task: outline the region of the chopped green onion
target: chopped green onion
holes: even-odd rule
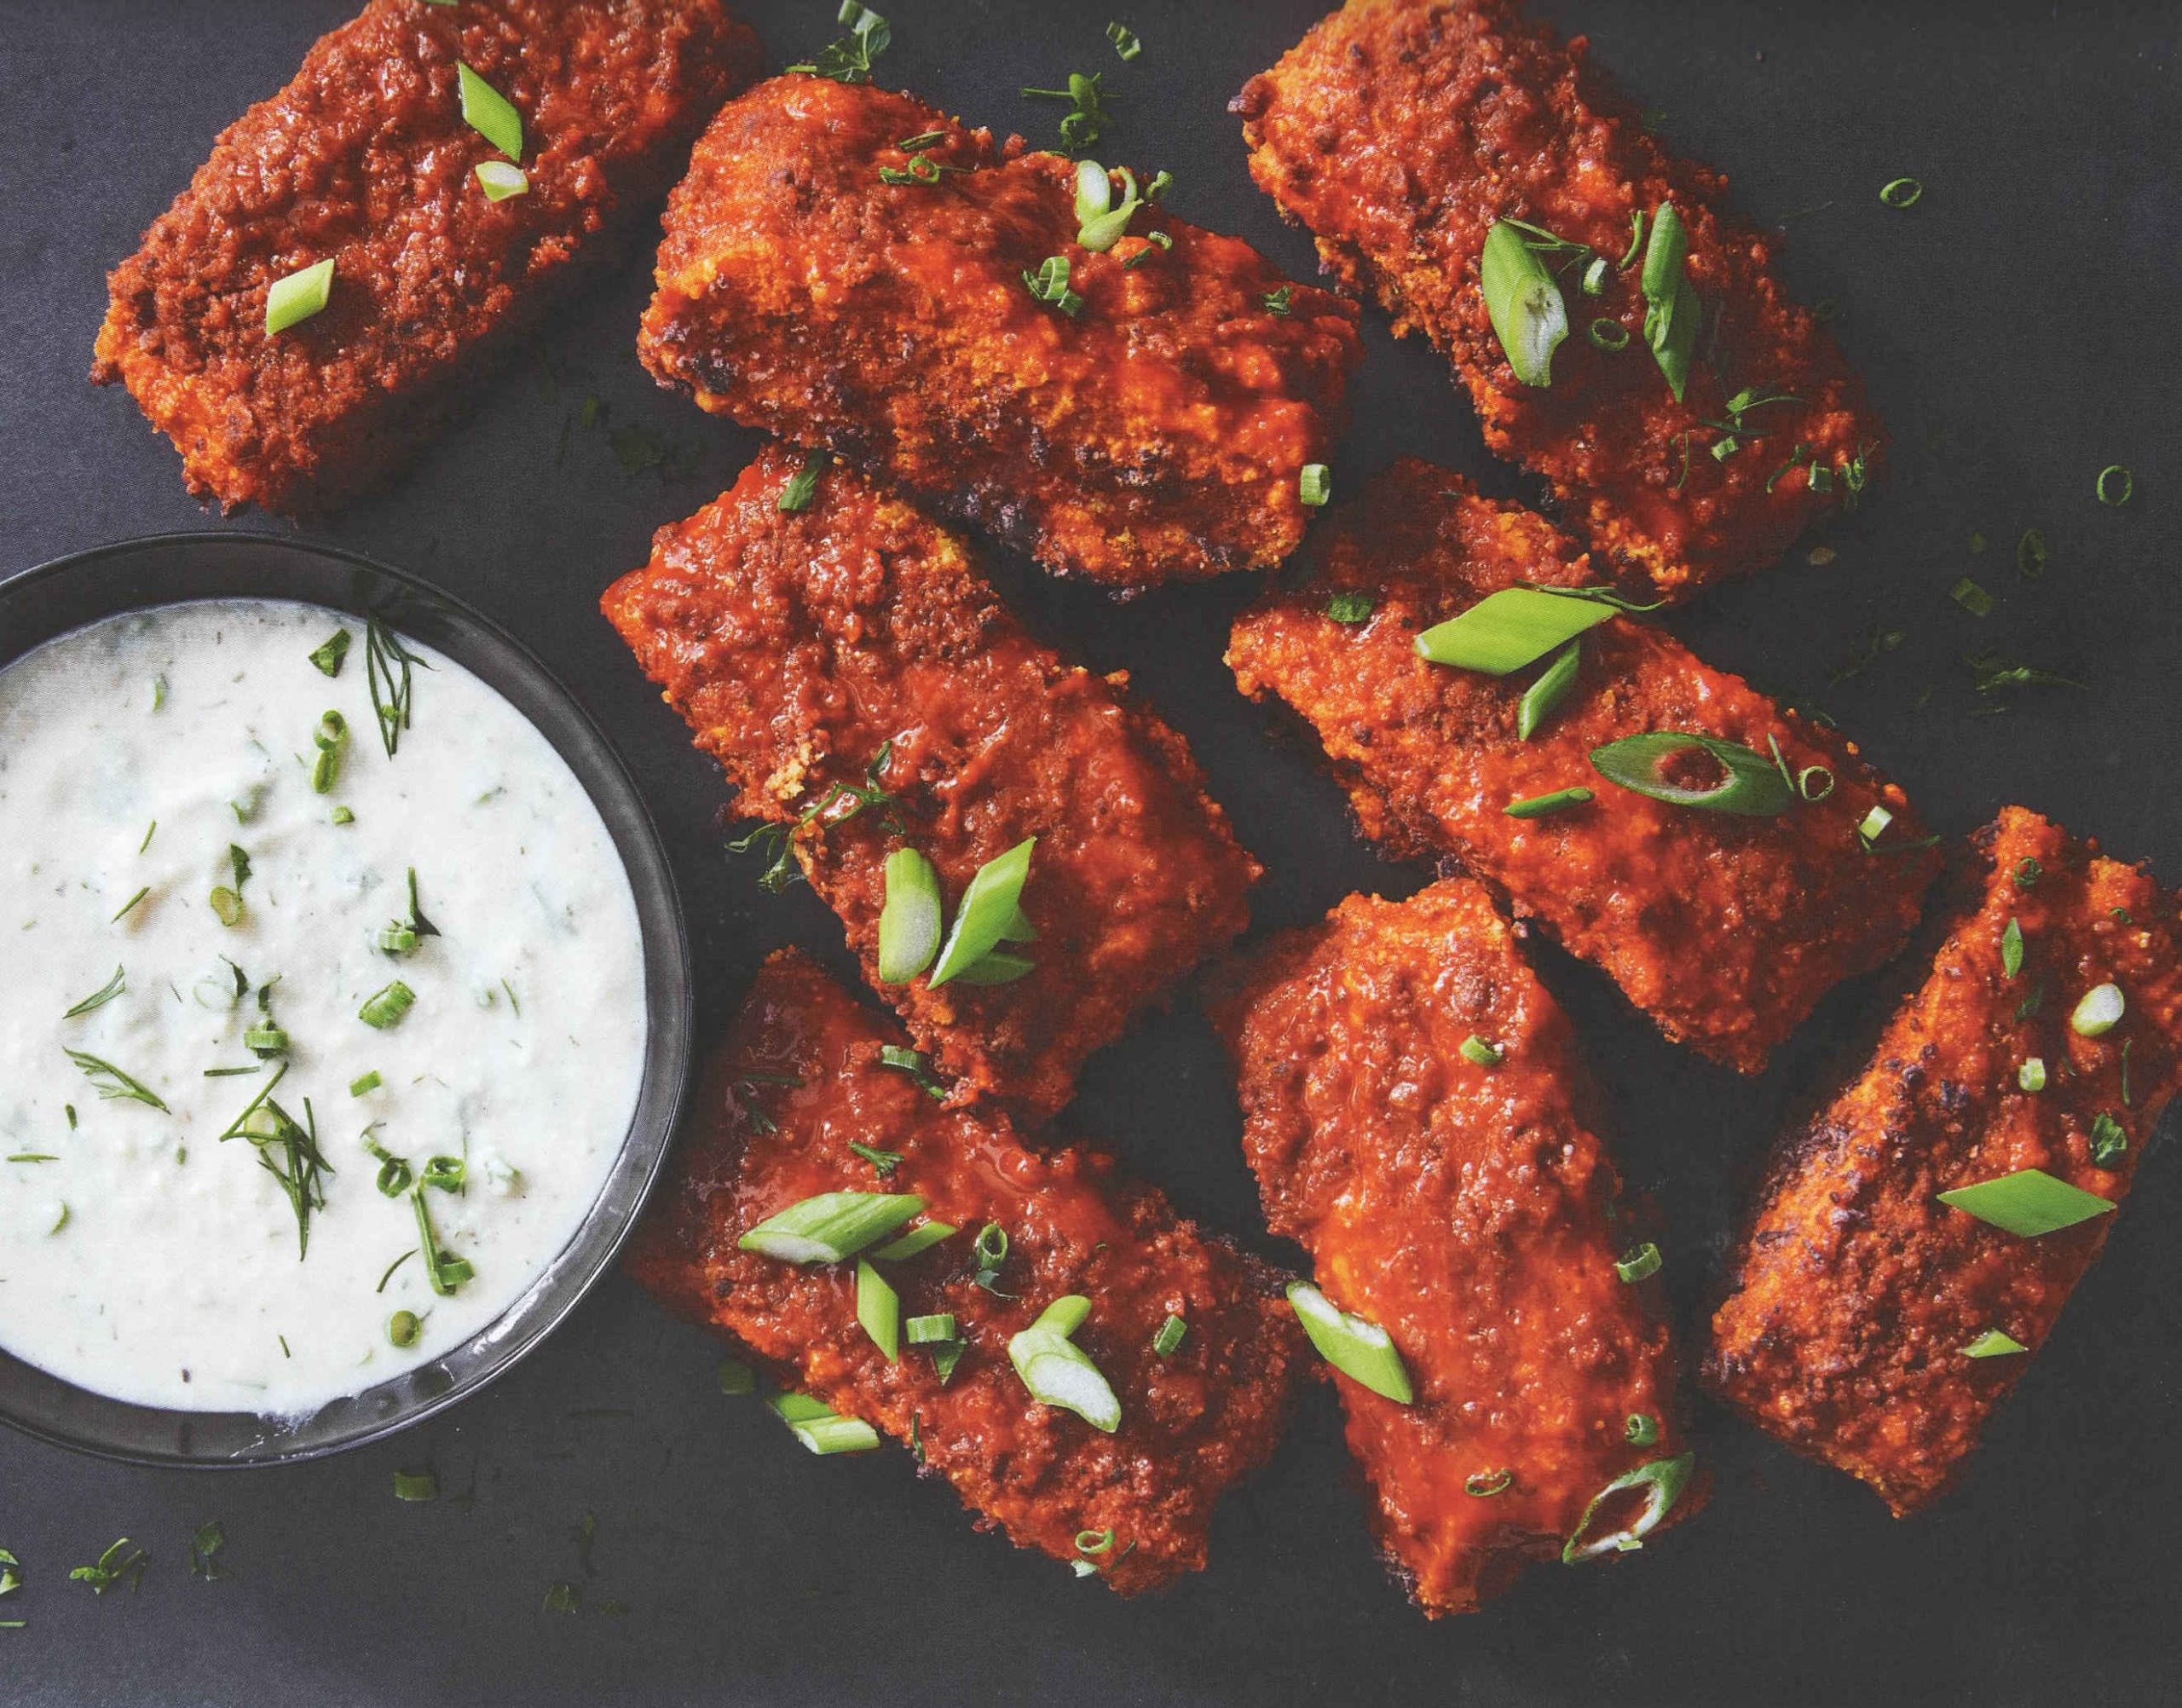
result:
[[[962,984],[977,986],[996,985],[1015,982],[1036,970],[1036,964],[1025,957],[996,949],[956,975]]]
[[[1481,1498],[1489,1498],[1504,1492],[1515,1481],[1512,1469],[1503,1468],[1493,1471],[1472,1473],[1464,1480],[1464,1490],[1467,1495]]]
[[[1826,799],[1834,790],[1837,781],[1832,770],[1826,766],[1815,765],[1804,768],[1796,774],[1795,785],[1799,796],[1806,801],[1814,803]],[[1822,788],[1813,780],[1817,778],[1823,778]]]
[[[881,1443],[876,1429],[862,1420],[840,1415],[822,1402],[803,1394],[783,1393],[770,1397],[768,1405],[809,1451],[820,1456],[875,1450]]]
[[[1110,212],[1112,205],[1112,186],[1111,174],[1098,161],[1087,159],[1077,163],[1074,211],[1080,227]]]
[[[906,984],[929,967],[939,949],[943,930],[943,902],[938,871],[927,857],[914,848],[902,847],[889,854],[883,867],[885,899],[878,926],[877,972],[881,984]]]
[[[1072,320],[1080,314],[1085,302],[1082,296],[1070,287],[1071,264],[1066,257],[1054,256],[1048,257],[1036,271],[1025,270],[1022,276],[1034,299],[1055,309]]]
[[[1630,1445],[1642,1446],[1654,1445],[1659,1439],[1660,1430],[1657,1420],[1650,1415],[1640,1412],[1628,1414],[1625,1426],[1625,1441]]]
[[[948,1313],[910,1317],[906,1323],[906,1341],[911,1346],[940,1344],[955,1342],[958,1337],[955,1318]],[[869,1267],[861,1264],[860,1270]]]
[[[1989,1330],[1960,1349],[1966,1356],[1974,1359],[1983,1359],[2024,1353],[2029,1349],[2002,1330]]]
[[[1305,465],[1301,471],[1299,491],[1300,500],[1307,508],[1321,508],[1330,502],[1331,488],[1331,473],[1328,465],[1319,462]]]
[[[1775,816],[1787,811],[1795,800],[1795,788],[1780,769],[1747,747],[1692,732],[1661,731],[1627,737],[1594,749],[1589,758],[1595,770],[1623,788],[1669,804],[1746,816]],[[1700,752],[1717,761],[1723,773],[1718,782],[1703,788],[1667,781],[1665,770],[1671,761]]]
[[[1073,1412],[1094,1428],[1111,1434],[1119,1427],[1121,1404],[1094,1362],[1069,1338],[1089,1315],[1091,1301],[1082,1295],[1066,1295],[1051,1303],[1030,1327],[1010,1338],[1009,1358],[1025,1388],[1041,1403]]]
[[[124,993],[125,990],[125,972],[124,967],[118,965],[114,972],[104,986],[65,1011],[63,1018],[76,1018],[95,1010]]]
[[[1921,198],[1924,186],[1914,177],[1904,176],[1895,179],[1884,185],[1879,193],[1882,202],[1891,208],[1906,209],[1914,205]]]
[[[956,1226],[937,1220],[919,1224],[898,1238],[870,1253],[874,1261],[901,1261],[919,1255],[950,1237],[958,1231]]]
[[[421,1319],[413,1313],[405,1310],[395,1313],[389,1320],[387,1334],[390,1344],[398,1349],[407,1349],[414,1346],[421,1335]]]
[[[1261,299],[1266,309],[1277,317],[1286,317],[1291,313],[1293,286],[1284,284],[1276,290],[1264,294]]]
[[[2018,890],[2026,892],[2033,888],[2043,875],[2042,864],[2034,857],[2025,857],[2017,863],[2012,874],[2012,880]]]
[[[857,1320],[889,1362],[898,1362],[900,1338],[900,1311],[898,1294],[869,1261],[858,1260],[856,1273],[856,1306]]]
[[[530,187],[528,176],[521,168],[505,161],[484,161],[477,164],[472,170],[488,201],[495,203],[527,193]]]
[[[1522,668],[1617,615],[1615,607],[1605,602],[1569,597],[1527,587],[1504,588],[1416,637],[1417,655],[1431,662],[1504,676]]]
[[[1686,228],[1677,210],[1671,202],[1662,203],[1654,213],[1649,239],[1645,249],[1641,280],[1642,292],[1648,300],[1658,302],[1670,296],[1683,274],[1688,245]]]
[[[428,1470],[422,1472],[395,1472],[394,1477],[394,1492],[397,1500],[407,1503],[427,1503],[437,1499],[438,1486],[436,1474]]]
[[[879,1065],[906,1072],[926,1093],[935,1100],[944,1101],[950,1093],[948,1087],[932,1073],[930,1059],[920,1051],[902,1046],[885,1045],[880,1047]]]
[[[1120,59],[1126,62],[1133,61],[1140,54],[1142,45],[1140,38],[1134,32],[1118,22],[1109,22],[1105,33],[1114,46]]]
[[[1371,1390],[1400,1405],[1411,1405],[1415,1396],[1405,1365],[1385,1330],[1359,1316],[1340,1310],[1315,1286],[1298,1280],[1289,1284],[1285,1295],[1314,1347],[1334,1367]]]
[[[1948,591],[1950,598],[1970,614],[1981,618],[1989,615],[1994,607],[1994,601],[1990,594],[1971,578],[1963,576],[1956,581]]]
[[[981,867],[966,889],[953,926],[928,982],[935,990],[995,954],[1018,909],[1036,839],[1030,836]]]
[[[1506,816],[1521,820],[1541,818],[1589,803],[1595,799],[1593,792],[1587,788],[1578,786],[1510,803],[1504,811]]]
[[[2109,982],[2095,986],[2081,999],[2071,1014],[2070,1026],[2078,1035],[2087,1037],[2100,1037],[2111,1030],[2123,1017],[2126,1007],[2124,995],[2117,984]]]
[[[1561,1552],[1562,1563],[1573,1565],[1609,1551],[1629,1551],[1642,1546],[1642,1539],[1661,1521],[1687,1485],[1694,1464],[1694,1453],[1686,1453],[1674,1459],[1653,1461],[1611,1480],[1590,1503],[1575,1530],[1567,1539]],[[1601,1505],[1614,1495],[1642,1488],[1645,1503],[1634,1523],[1588,1543],[1583,1539]]]
[[[749,1364],[730,1357],[719,1359],[717,1372],[719,1391],[724,1395],[740,1396],[755,1394],[757,1386],[755,1371]]]
[[[327,678],[338,678],[351,643],[351,634],[345,627],[338,630],[309,655],[309,661]]]
[[[94,1565],[75,1567],[69,1572],[71,1581],[83,1582],[101,1596],[125,1577],[132,1578],[132,1590],[140,1581],[149,1555],[124,1536],[108,1547]]]
[[[2018,543],[2017,562],[2019,573],[2027,579],[2035,579],[2043,574],[2048,562],[2047,547],[2041,531],[2033,527],[2024,532]]]
[[[1941,1202],[2020,1238],[2032,1238],[2061,1230],[2113,1210],[2115,1204],[2035,1168],[1937,1194]]]
[[[1608,317],[1594,317],[1586,328],[1586,338],[1594,347],[1610,353],[1625,349],[1631,342],[1631,333],[1619,320]]]
[[[1584,295],[1594,297],[1602,296],[1610,272],[1610,264],[1603,256],[1597,256],[1587,265],[1581,277],[1580,287]]]
[[[1572,639],[1524,694],[1519,707],[1518,738],[1528,741],[1556,710],[1573,686],[1581,666],[1581,638]]]
[[[784,484],[776,505],[776,511],[784,513],[799,513],[807,510],[814,498],[819,477],[828,464],[827,453],[815,449],[807,453],[801,466]]]
[[[467,1260],[445,1253],[439,1245],[425,1199],[424,1186],[420,1183],[412,1192],[411,1198],[429,1284],[436,1294],[443,1297],[453,1296],[465,1283],[475,1278],[475,1267]]]
[[[436,1155],[429,1159],[420,1176],[423,1185],[444,1192],[459,1193],[465,1191],[466,1162],[461,1157],[447,1155]]]
[[[2026,1093],[2035,1093],[2044,1091],[2047,1083],[2047,1071],[2042,1058],[2034,1056],[2025,1059],[2018,1068],[2017,1079],[2020,1088]]]
[[[2128,502],[2133,493],[2133,482],[2130,470],[2123,465],[2115,465],[2102,470],[2096,482],[2095,492],[2100,502],[2110,507],[2118,507]]]
[[[1656,1243],[1648,1241],[1634,1246],[1615,1262],[1616,1273],[1623,1284],[1634,1284],[1643,1280],[1658,1272],[1663,1265],[1663,1257]]]
[[[519,161],[522,152],[522,127],[520,117],[510,101],[465,62],[458,61],[458,68],[461,114],[465,121],[511,161]]]
[[[333,806],[329,816],[330,822],[337,826],[344,826],[355,822],[354,810],[344,805]]]
[[[1502,1047],[1486,1040],[1475,1032],[1465,1037],[1459,1047],[1459,1051],[1465,1059],[1478,1066],[1489,1068],[1500,1065],[1504,1059],[1504,1052]]]
[[[1648,305],[1644,325],[1645,338],[1677,402],[1683,401],[1703,310],[1684,269],[1688,243],[1686,228],[1671,202],[1661,204],[1654,214],[1641,276],[1641,287]]]
[[[367,998],[359,1011],[359,1018],[374,1029],[388,1030],[399,1024],[415,1002],[415,993],[401,980],[396,979]]]
[[[1375,609],[1376,601],[1371,593],[1345,590],[1331,594],[1328,601],[1327,615],[1331,620],[1345,626],[1358,626],[1368,621]]]
[[[1550,271],[1515,223],[1497,220],[1486,234],[1481,261],[1481,283],[1492,327],[1519,384],[1529,387],[1550,387],[1552,355],[1568,332],[1566,303]]]
[[[268,291],[265,316],[265,332],[268,338],[318,314],[328,305],[335,268],[335,259],[328,257],[274,281]]]
[[[2012,980],[2020,974],[2024,961],[2024,940],[2018,920],[2012,915],[2004,931],[2001,940],[2001,962],[2005,978]]]
[[[924,1209],[925,1201],[918,1196],[836,1192],[810,1197],[762,1220],[741,1237],[738,1247],[796,1264],[840,1262],[892,1234]]]
[[[2112,1169],[2127,1151],[2128,1146],[2126,1131],[2110,1114],[2102,1111],[2095,1117],[2090,1140],[2091,1156],[2093,1165],[2102,1169]]]
[[[1155,1356],[1163,1359],[1171,1357],[1183,1345],[1187,1331],[1187,1324],[1181,1316],[1169,1313],[1153,1338],[1152,1347]]]

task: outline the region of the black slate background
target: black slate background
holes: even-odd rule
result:
[[[403,1439],[316,1466],[241,1475],[138,1472],[0,1438],[0,1543],[26,1561],[29,1587],[0,1606],[0,1696],[11,1704],[1007,1703],[2173,1700],[2182,1671],[2172,1612],[2182,1407],[2172,1363],[2182,1174],[2156,1154],[2093,1272],[1954,1497],[1913,1523],[1700,1404],[1711,1509],[1637,1559],[1577,1572],[1543,1567],[1481,1617],[1428,1625],[1381,1577],[1326,1390],[1312,1394],[1271,1470],[1224,1508],[1209,1574],[1134,1606],[969,1527],[944,1487],[916,1482],[901,1453],[814,1460],[755,1405],[713,1392],[713,1349],[613,1277],[555,1342],[476,1401]],[[2182,245],[2173,9],[2156,3],[1748,5],[1718,0],[1548,0],[1680,147],[1729,170],[1745,210],[1787,228],[1792,284],[1846,307],[1839,330],[1898,438],[1893,476],[1817,570],[1791,560],[1675,619],[1706,656],[1836,718],[1954,834],[2021,799],[2182,881],[2174,657],[2182,636],[2173,289]],[[437,579],[500,617],[568,678],[630,756],[678,864],[714,1024],[761,951],[792,937],[840,960],[837,929],[805,892],[770,899],[721,856],[716,783],[594,612],[603,584],[734,476],[753,441],[654,388],[632,354],[649,256],[562,317],[407,477],[319,532]],[[125,396],[84,384],[104,278],[243,106],[274,90],[343,0],[0,0],[0,574],[125,534],[210,527]],[[1059,115],[1014,91],[1100,69],[1124,105],[1102,157],[1175,170],[1180,211],[1254,239],[1307,277],[1312,251],[1250,185],[1227,98],[1316,17],[1314,0],[1245,6],[1126,0],[1146,51],[1123,66],[1102,38],[1108,10],[1002,0],[897,0],[883,79],[1043,142]],[[1359,886],[1406,893],[1425,878],[1361,849],[1312,758],[1236,695],[1218,657],[1242,581],[1111,603],[1012,565],[1002,578],[1035,624],[1137,683],[1191,738],[1267,878],[1256,904],[1261,925],[1302,922]],[[1576,1016],[1611,1098],[1619,1159],[1663,1216],[1674,1298],[1688,1330],[1699,1325],[1740,1187],[1783,1119],[1884,1003],[1883,981],[1842,994],[1761,1081],[1740,1082],[1665,1046],[1590,971],[1546,951],[1543,970]],[[1095,1063],[1065,1126],[1102,1137],[1207,1222],[1263,1243],[1221,1065],[1189,999]],[[1432,455],[1510,493],[1440,363],[1372,315],[1337,492],[1406,452]],[[2083,678],[2090,692],[2038,691],[1989,718],[1959,658],[1987,644]],[[566,424],[588,395],[680,448],[686,472],[625,472],[604,431]],[[747,3],[777,66],[834,33],[827,0]],[[141,1593],[95,1600],[65,1575],[124,1532],[153,1551]],[[219,1517],[234,1576],[211,1587],[187,1577],[188,1535]],[[397,1506],[391,1472],[430,1464],[455,1501]],[[1907,638],[1862,676],[1829,680],[1878,623]],[[2035,524],[2052,554],[2043,580],[2017,578],[2013,543]],[[2102,509],[2092,483],[2115,460],[2136,471],[2134,502]],[[2000,601],[1981,622],[1945,597],[1969,572]],[[1906,172],[1928,186],[1914,211],[1882,208],[1877,188]],[[582,1585],[580,1614],[541,1612],[549,1582]],[[597,1524],[588,1577],[574,1536],[586,1513]]]

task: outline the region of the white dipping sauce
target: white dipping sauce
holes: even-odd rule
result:
[[[0,1347],[71,1382],[131,1402],[297,1417],[449,1350],[492,1324],[568,1244],[610,1173],[637,1104],[647,1035],[641,938],[628,879],[595,807],[562,758],[519,712],[461,666],[416,647],[412,723],[388,758],[367,684],[364,624],[294,603],[182,603],[102,621],[55,640],[0,671]],[[286,1062],[274,1099],[300,1124],[311,1110],[327,1173],[300,1259],[297,1212],[260,1157],[285,1163],[288,1149],[220,1138]],[[433,1157],[466,1158],[464,1187],[383,1193],[367,1130],[420,1179]],[[434,1290],[419,1245],[419,1195],[443,1254],[475,1269],[447,1295]],[[330,707],[349,725],[329,792],[314,789],[315,732]],[[390,955],[378,933],[410,916],[406,872],[414,866],[423,918],[441,933]],[[101,1093],[71,1050],[111,1063],[167,1106]],[[274,978],[270,1017],[290,1048],[262,1062],[244,1036],[263,1023],[256,993]],[[415,1002],[386,1030],[359,1018],[368,1000],[398,978]],[[223,925],[212,892],[235,886],[230,844],[248,854],[240,918]],[[339,628],[353,643],[334,680],[309,655]],[[63,1013],[104,988],[118,966],[126,990],[74,1018]],[[396,1312],[422,1319],[413,1346],[390,1342]]]

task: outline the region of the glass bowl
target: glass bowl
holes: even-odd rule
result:
[[[55,1445],[133,1463],[205,1469],[278,1464],[311,1459],[379,1439],[447,1409],[505,1371],[557,1328],[609,1266],[630,1231],[661,1168],[689,1087],[693,1024],[690,953],[678,890],[650,817],[626,767],[594,723],[540,661],[513,637],[465,603],[413,575],[333,547],[247,533],[212,531],[137,538],[74,554],[0,583],[0,668],[47,641],[105,617],[204,598],[302,600],[359,617],[370,614],[461,663],[524,713],[567,763],[594,802],[627,873],[639,920],[648,1015],[644,1071],[637,1107],[608,1180],[571,1241],[498,1319],[459,1347],[297,1421],[233,1412],[173,1411],[130,1404],[76,1386],[0,1350],[0,1422]]]

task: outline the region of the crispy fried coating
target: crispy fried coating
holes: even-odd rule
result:
[[[656,536],[653,562],[609,590],[605,612],[736,787],[738,813],[790,826],[839,785],[860,788],[883,748],[879,782],[897,801],[841,817],[842,802],[793,834],[794,851],[819,895],[840,915],[864,971],[966,1093],[984,1091],[1041,1120],[1068,1100],[1078,1068],[1175,979],[1242,931],[1258,865],[1237,843],[1180,736],[1125,695],[1125,678],[1094,676],[1031,639],[995,597],[964,542],[844,467],[828,469],[799,513],[778,508],[802,457],[773,447],[717,504]],[[1039,937],[1019,948],[1036,970],[1009,984],[880,984],[876,947],[888,852],[913,845],[936,864],[950,915],[980,866],[1030,836],[1037,837],[1021,905]]]
[[[286,514],[330,509],[389,474],[459,407],[466,385],[580,280],[622,252],[619,243],[684,164],[691,139],[724,99],[757,73],[757,38],[717,0],[465,0],[449,7],[409,0],[370,0],[360,15],[315,43],[293,81],[222,133],[209,159],[110,279],[111,306],[96,342],[95,382],[124,382],[147,418],[177,446],[189,492],[229,511],[250,503]],[[472,173],[476,164],[505,158],[463,118],[457,61],[466,62],[511,102],[522,120],[528,193],[491,202]],[[267,291],[275,280],[331,257],[337,265],[327,308],[269,338],[264,331]]]
[[[1417,1397],[1406,1406],[1340,1376],[1349,1443],[1373,1491],[1375,1533],[1428,1614],[1471,1612],[1535,1561],[1557,1558],[1581,1527],[1586,1545],[1635,1515],[1617,1495],[1584,1526],[1587,1507],[1615,1477],[1684,1451],[1672,1414],[1675,1372],[1666,1330],[1646,1296],[1658,1284],[1620,1280],[1611,1218],[1617,1180],[1576,1099],[1586,1078],[1566,1018],[1532,972],[1482,887],[1454,879],[1400,903],[1352,896],[1319,926],[1284,936],[1215,1000],[1215,1018],[1234,1061],[1244,1117],[1244,1143],[1273,1229],[1304,1244],[1329,1298],[1387,1330],[1406,1364]],[[1475,1036],[1503,1053],[1497,1066],[1465,1059],[1461,1047]],[[1668,1516],[1683,1517],[1698,1503],[1687,1494]]]
[[[1600,965],[1667,1036],[1741,1070],[1754,1072],[1838,980],[1879,966],[1905,943],[1938,864],[1901,789],[1864,764],[1853,744],[1711,668],[1650,623],[1622,615],[1582,637],[1582,665],[1567,699],[1529,741],[1519,736],[1519,706],[1544,664],[1501,678],[1426,661],[1414,651],[1417,635],[1499,590],[1525,582],[1570,587],[1596,583],[1590,559],[1536,515],[1475,495],[1457,475],[1405,459],[1340,511],[1312,547],[1312,574],[1241,615],[1227,656],[1245,694],[1279,695],[1317,730],[1366,835],[1407,857],[1454,857],[1579,955]],[[1594,748],[1643,731],[1693,731],[1745,746],[1799,775],[1815,766],[1807,793],[1831,792],[1767,819],[1662,803],[1608,782],[1589,763]],[[1594,791],[1591,803],[1529,821],[1508,816],[1508,805],[1578,785]],[[1873,853],[1863,847],[1857,828],[1875,805],[1895,815]],[[1344,592],[1371,602],[1368,620],[1338,621],[1329,602]]]
[[[1080,1151],[1032,1154],[999,1113],[944,1108],[879,1053],[902,1038],[799,953],[785,950],[766,963],[711,1070],[673,1175],[637,1234],[627,1264],[671,1308],[739,1340],[792,1386],[921,1449],[923,1469],[947,1479],[978,1520],[1060,1561],[1089,1560],[1123,1593],[1156,1588],[1204,1565],[1210,1512],[1219,1496],[1271,1456],[1307,1358],[1300,1330],[1263,1267],[1180,1219],[1156,1190],[1116,1178],[1104,1160]],[[918,1256],[877,1265],[899,1294],[901,1316],[951,1313],[965,1349],[950,1380],[941,1380],[928,1349],[905,1343],[892,1362],[858,1324],[853,1266],[795,1266],[737,1246],[750,1226],[806,1197],[836,1190],[916,1194],[955,1233]],[[1122,1420],[1112,1434],[1032,1398],[1010,1362],[1007,1342],[1058,1296],[1088,1297],[1091,1314],[1073,1337],[1119,1397]],[[990,1288],[978,1285],[975,1242],[988,1222],[1007,1233],[1007,1255]],[[1152,1345],[1169,1314],[1188,1325],[1180,1347],[1162,1357]],[[884,1179],[848,1146],[851,1141],[900,1157]],[[1112,1546],[1086,1555],[1076,1538],[1111,1530]]]
[[[1725,210],[1721,175],[1666,154],[1588,65],[1582,38],[1565,43],[1502,0],[1350,0],[1238,97],[1255,178],[1290,218],[1312,230],[1326,267],[1350,289],[1374,291],[1401,332],[1421,332],[1446,355],[1471,395],[1490,447],[1550,479],[1565,511],[1614,579],[1642,578],[1671,599],[1772,563],[1815,516],[1856,498],[1875,465],[1885,436],[1833,342],[1810,312],[1787,299],[1774,274],[1771,240]],[[1487,229],[1499,218],[1519,218],[1607,259],[1608,278],[1596,298],[1579,289],[1588,260],[1556,251],[1570,333],[1552,356],[1550,388],[1517,381],[1490,323],[1478,268]],[[1670,201],[1688,228],[1687,276],[1706,311],[1683,401],[1677,402],[1648,349],[1632,217]],[[1729,401],[1746,388],[1797,400],[1750,408],[1735,433]]]
[[[763,84],[724,110],[696,147],[690,174],[673,193],[639,354],[661,381],[690,390],[701,406],[805,446],[824,446],[954,517],[975,522],[1055,570],[1123,589],[1278,563],[1302,538],[1302,470],[1328,460],[1359,345],[1354,309],[1330,292],[1290,283],[1245,243],[1192,227],[1152,204],[1105,253],[1079,245],[1076,162],[1053,153],[1021,156],[906,95],[792,74]],[[1038,299],[1025,281],[1054,257],[1066,263],[1074,311]]]
[[[2112,1203],[2122,1199],[2163,1109],[2182,1084],[2182,938],[2175,900],[2141,869],[2114,862],[2027,810],[2011,806],[1974,840],[1979,892],[1962,907],[1925,983],[1894,1015],[1863,1075],[1781,1148],[1733,1263],[1731,1290],[1716,1314],[1705,1377],[1712,1392],[1797,1451],[1865,1480],[1902,1516],[1938,1499],[1960,1474],[1992,1411],[2029,1367],[2023,1353],[1971,1358],[1964,1349],[1996,1330],[2035,1354],[2107,1237],[2108,1214],[2036,1238],[2020,1238],[1939,1201],[1938,1194],[2034,1168]],[[2104,1036],[2081,1036],[2070,1018],[2084,993],[2110,981],[2124,993],[2125,1016]],[[2021,1065],[2033,1057],[2044,1065],[2043,1089],[2024,1089]],[[2020,969],[2009,973],[2011,920],[2022,938]]]

